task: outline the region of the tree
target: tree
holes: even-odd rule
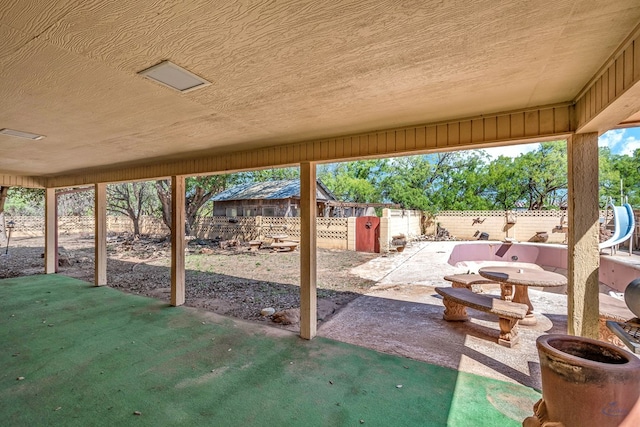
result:
[[[627,196],[630,204],[635,207],[640,206],[640,149],[636,149],[632,156],[626,155],[612,155],[611,158],[612,168],[618,172],[621,178],[617,182],[617,194],[613,196],[615,200],[619,199],[620,189],[620,180],[622,181],[622,193]],[[611,193],[615,193],[613,189]]]
[[[56,191],[56,197],[58,213],[61,216],[84,216],[93,214],[94,204],[94,191],[90,188],[72,188],[70,189],[64,189]]]
[[[386,196],[389,200],[402,204],[406,208],[423,210],[433,212],[438,210],[459,209],[486,209],[487,203],[485,199],[486,186],[483,169],[485,165],[486,154],[482,152],[470,151],[466,152],[450,152],[419,156],[406,157],[401,159],[395,159],[393,172],[389,174]]]
[[[560,207],[566,200],[568,188],[567,179],[567,162],[566,145],[564,141],[542,143],[537,150],[518,156],[516,160],[520,174],[526,178],[526,191],[525,198],[528,204],[528,210],[538,210],[553,207]]]
[[[366,160],[346,163],[341,163],[323,166],[319,172],[318,177],[339,200],[344,201],[362,203],[379,203],[383,201],[381,181],[386,173],[386,160]]]
[[[299,168],[295,167],[290,167],[288,168],[280,168],[259,170],[239,173],[234,176],[234,182],[241,183],[246,183],[261,182],[279,180],[299,179]]]
[[[107,195],[108,203],[107,208],[110,212],[128,216],[132,220],[134,231],[134,236],[140,237],[140,219],[143,214],[151,212],[153,201],[153,188],[151,182],[134,182],[130,183],[115,184],[107,186]]]
[[[41,215],[44,210],[44,190],[42,189],[27,188],[23,187],[4,187],[8,189],[3,208],[8,214],[17,215]]]
[[[487,165],[487,198],[491,204],[491,209],[507,210],[514,209],[517,203],[525,199],[527,194],[527,188],[528,178],[521,169],[519,163],[512,158],[504,156],[500,156]]]
[[[614,156],[608,147],[599,147],[599,200],[602,207],[606,205],[609,199],[615,200],[619,200],[620,196],[620,187],[621,175],[619,170],[617,170],[616,166],[620,166],[618,156]]]
[[[431,156],[413,156],[393,159],[389,162],[388,173],[383,182],[385,200],[399,204],[405,208],[410,209],[430,210],[432,205],[426,190],[431,184],[432,173],[437,166],[430,160]]]
[[[185,213],[185,228],[187,235],[191,235],[199,210],[216,194],[226,189],[236,178],[232,175],[213,175],[209,176],[203,176],[186,178]],[[169,180],[159,180],[155,182],[156,192],[160,202],[160,207],[163,221],[168,228],[173,230],[171,222],[171,185]]]

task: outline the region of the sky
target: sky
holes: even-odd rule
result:
[[[640,127],[635,128],[617,129],[608,131],[599,137],[599,147],[609,147],[613,154],[633,155],[634,150],[640,149]],[[492,158],[496,158],[502,155],[514,158],[520,155],[537,149],[539,145],[537,142],[532,144],[527,144],[507,146],[484,149]]]

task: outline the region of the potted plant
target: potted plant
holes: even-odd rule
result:
[[[542,385],[542,399],[535,404],[534,411],[535,415],[524,420],[523,427],[618,426],[626,419],[637,417],[638,408],[632,411],[640,395],[640,359],[627,351],[605,342],[577,336],[553,334],[540,336],[536,341],[540,362]]]
[[[406,240],[406,236],[403,234],[400,234],[392,236],[392,241],[391,243],[399,253],[403,251],[405,247],[407,242]]]

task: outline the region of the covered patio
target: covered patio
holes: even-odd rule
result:
[[[44,188],[46,204],[45,277],[2,282],[2,305],[19,317],[48,295],[64,304],[77,304],[66,326],[79,329],[117,322],[114,308],[99,305],[91,311],[90,288],[48,275],[56,274],[56,189],[91,186],[95,189],[95,287],[106,285],[106,185],[110,183],[171,178],[172,224],[184,224],[185,177],[299,165],[301,178],[300,337],[310,340],[316,336],[316,165],[320,163],[437,152],[566,139],[568,158],[568,334],[598,337],[598,135],[619,126],[640,126],[640,4],[635,0],[588,2],[577,0],[440,3],[425,2],[359,1],[327,4],[292,0],[254,3],[236,2],[103,2],[30,0],[0,3],[0,69],[4,78],[0,84],[0,186]],[[146,314],[155,325],[148,339],[165,339],[156,348],[178,354],[185,343],[166,335],[168,318],[193,312],[145,303],[155,307]],[[172,233],[171,306],[182,306],[185,298],[184,232]],[[320,363],[324,345],[342,346],[322,340],[304,344],[288,336],[286,346],[300,346],[293,364]],[[27,347],[31,341],[39,353],[51,349],[50,344],[39,344],[34,324],[13,331]],[[191,366],[183,358],[171,365],[174,385],[184,381]],[[235,389],[236,400],[228,402],[227,413],[249,412],[248,398]],[[318,395],[294,392],[291,376],[276,389],[308,403]],[[261,333],[249,329],[245,351],[257,349]],[[232,380],[251,395],[253,377],[240,375]],[[438,380],[448,391],[457,390],[461,374],[453,372],[451,381]],[[78,364],[100,375],[85,353]],[[326,421],[341,415],[335,407],[322,413]],[[314,382],[312,370],[302,370],[296,376]],[[274,413],[288,413],[290,405],[275,406]],[[49,418],[61,413],[52,400]],[[66,357],[60,364],[64,372],[73,366]],[[379,379],[395,378],[382,368]],[[132,360],[118,362],[124,373]],[[111,290],[100,288],[92,291],[111,296]],[[136,385],[145,389],[143,400],[154,386]],[[70,384],[53,383],[53,391]],[[187,315],[174,322],[192,322]],[[340,365],[333,359],[326,369]],[[60,324],[45,329],[55,333]],[[360,360],[359,369],[371,368]]]
[[[517,426],[530,412],[540,393],[531,388],[378,352],[323,338],[306,341],[289,332],[229,318],[190,308],[169,309],[165,303],[149,298],[122,293],[107,287],[96,288],[85,282],[62,276],[42,275],[0,280],[0,328],[2,374],[0,381],[0,413],[7,425],[167,425],[213,425],[226,426],[271,424],[328,426],[345,425],[402,425],[465,426],[472,420],[482,420],[484,425]]]

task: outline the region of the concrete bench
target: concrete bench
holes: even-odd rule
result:
[[[275,250],[279,252],[286,252],[295,250],[298,245],[298,243],[294,242],[277,242],[271,244],[270,247]]]
[[[498,343],[507,347],[512,347],[517,343],[519,339],[517,327],[518,320],[522,319],[526,316],[528,309],[527,305],[512,302],[499,299],[495,297],[477,294],[466,288],[452,288],[436,287],[435,291],[443,297],[443,301],[445,308],[443,319],[447,321],[468,321],[468,316],[466,312],[466,307],[492,314],[498,316],[499,320],[500,331]]]
[[[260,249],[262,245],[262,241],[256,240],[251,240],[253,241],[249,241],[248,243],[250,247],[249,249],[252,251],[256,251]]]
[[[469,289],[475,293],[479,293],[483,292],[482,285],[485,284],[492,284],[497,285],[498,283],[494,281],[484,278],[477,274],[454,274],[445,276],[444,279],[452,283],[452,288],[465,288]]]

